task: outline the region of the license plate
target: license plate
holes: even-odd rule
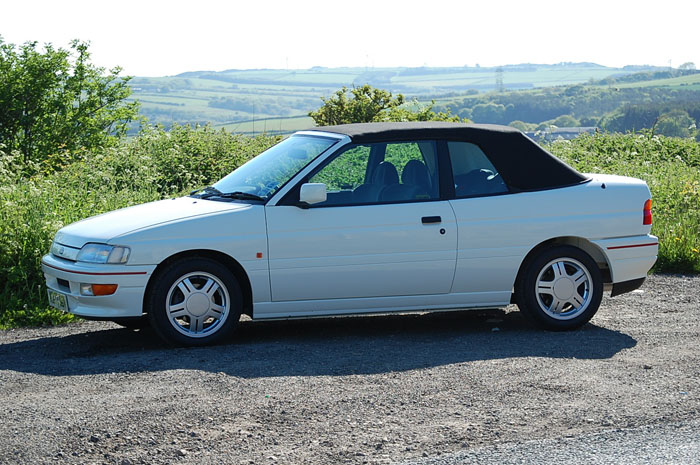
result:
[[[65,295],[50,289],[48,289],[48,297],[50,306],[68,312],[68,306],[67,299]]]

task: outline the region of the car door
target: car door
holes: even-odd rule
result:
[[[517,195],[509,193],[509,189],[488,157],[478,145],[467,142],[448,142],[447,146],[450,157],[455,189],[455,198],[450,202],[455,212],[459,231],[457,265],[452,293],[463,295],[464,304],[487,304],[502,305],[510,300],[513,284],[520,262],[531,246],[528,241],[527,232],[534,226],[523,214],[530,206]]]
[[[450,292],[456,264],[457,234],[455,217],[449,202],[440,200],[436,143],[432,141],[350,145],[299,183],[280,204],[266,207],[271,293],[273,302],[441,294]],[[304,209],[294,205],[299,199],[298,189],[303,182],[324,182],[329,192],[325,202]]]

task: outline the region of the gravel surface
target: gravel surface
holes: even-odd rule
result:
[[[700,421],[695,420],[681,423],[659,424],[627,429],[618,429],[592,434],[586,434],[570,437],[530,441],[519,443],[495,445],[470,449],[452,454],[444,454],[439,457],[405,462],[401,465],[458,465],[469,464],[492,465],[529,464],[547,465],[576,464],[599,465],[631,465],[642,464],[647,465],[700,464]]]
[[[207,348],[165,349],[151,331],[130,331],[109,323],[88,322],[57,327],[0,332],[0,391],[4,400],[0,429],[0,463],[197,464],[217,463],[270,464],[392,463],[430,460],[495,446],[535,440],[558,440],[620,429],[683,423],[696,431],[700,414],[700,277],[652,276],[640,291],[605,300],[596,318],[580,330],[563,334],[532,329],[515,309],[434,314],[339,318],[285,322],[242,322],[232,344]]]

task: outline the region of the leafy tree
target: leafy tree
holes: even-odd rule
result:
[[[534,131],[538,125],[533,123],[528,123],[518,120],[514,120],[516,121],[512,121],[507,125],[519,130],[523,132]]]
[[[427,106],[421,106],[415,101],[407,103],[405,98],[401,93],[394,97],[391,92],[366,85],[350,89],[345,86],[328,98],[322,98],[323,104],[320,108],[308,114],[318,126],[354,123],[371,122],[404,121],[469,121],[450,114],[449,110],[437,113],[433,110],[434,102]]]
[[[130,78],[119,78],[121,69],[117,67],[105,74],[105,70],[90,63],[89,43],[74,40],[69,49],[55,48],[49,43],[39,50],[36,42],[28,42],[20,46],[4,42],[0,36],[0,141],[8,152],[19,152],[23,165],[50,160],[56,162],[68,154],[77,152],[82,149],[91,149],[110,145],[126,133],[128,124],[138,116],[138,103],[124,101],[132,93],[127,84]]]
[[[676,109],[660,116],[655,124],[654,132],[671,137],[691,137],[695,135],[696,124],[694,120],[689,116],[687,112],[680,109]]]
[[[553,120],[552,124],[558,127],[576,127],[580,125],[580,121],[570,115],[562,115]]]
[[[502,122],[506,113],[506,108],[504,104],[488,103],[476,104],[472,109],[472,116],[477,123],[493,123],[497,124]]]
[[[688,62],[681,64],[678,69],[683,70],[695,70],[696,68],[696,66],[694,62]]]

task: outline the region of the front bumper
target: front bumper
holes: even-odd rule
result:
[[[155,265],[138,266],[118,265],[103,265],[73,262],[58,258],[52,255],[47,255],[42,258],[42,270],[45,276],[47,287],[66,296],[69,312],[81,316],[96,318],[136,317],[141,316],[143,312],[143,297],[149,279],[156,267]],[[80,295],[80,284],[117,284],[117,289],[114,294],[105,296],[90,296]]]

